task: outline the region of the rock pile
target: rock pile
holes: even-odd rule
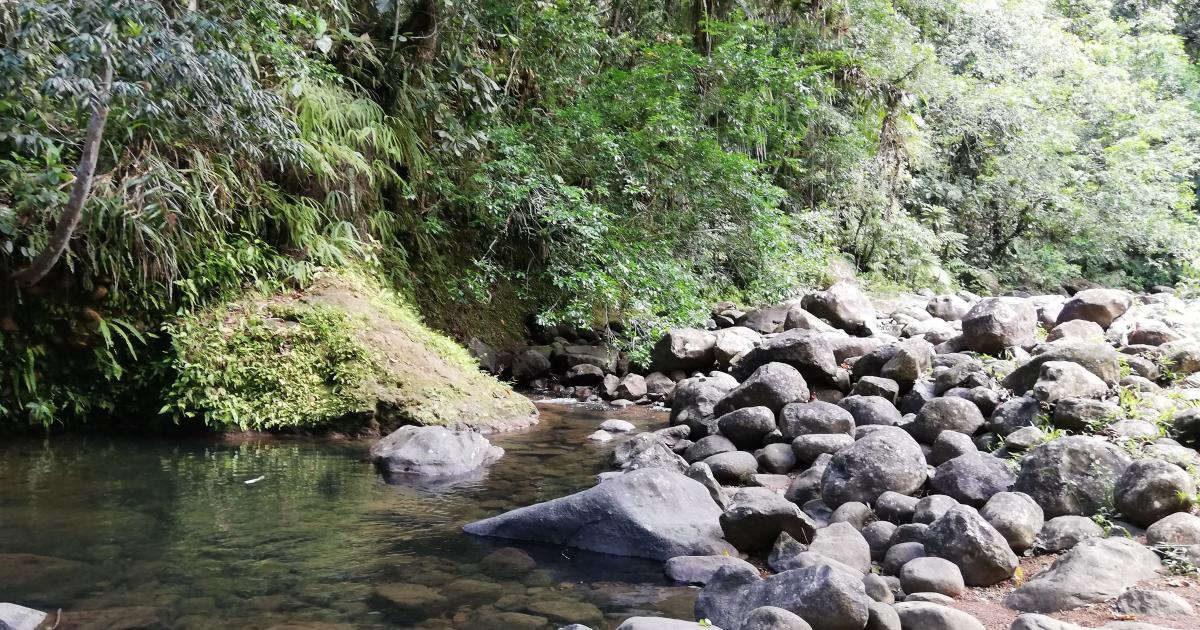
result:
[[[705,584],[694,614],[722,628],[973,629],[984,625],[952,605],[968,588],[1004,583],[1014,577],[1021,553],[1063,553],[1050,568],[1012,589],[1004,604],[1024,613],[1011,628],[1049,628],[1040,615],[1111,600],[1131,610],[1146,607],[1181,610],[1187,603],[1130,588],[1163,572],[1163,549],[1200,563],[1200,517],[1189,513],[1198,488],[1191,472],[1200,460],[1200,302],[1187,302],[1169,293],[1139,294],[1092,288],[1071,296],[980,297],[970,294],[910,296],[875,304],[853,285],[843,283],[793,302],[747,311],[719,306],[705,329],[673,329],[655,345],[653,371],[631,386],[632,373],[618,377],[620,358],[575,346],[556,347],[541,361],[540,379],[557,364],[568,366],[567,382],[588,383],[605,397],[670,403],[670,428],[637,436],[618,447],[619,465],[628,471],[579,494],[467,526],[467,531],[594,548],[601,539],[611,552],[668,560],[669,574],[682,581]],[[708,561],[691,557],[717,551],[722,542],[773,570],[769,577],[733,558]],[[1143,531],[1146,543],[1116,534]]]

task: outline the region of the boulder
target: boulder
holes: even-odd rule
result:
[[[728,569],[721,569],[705,587],[696,601],[695,614],[697,619],[706,618],[718,625],[737,629],[751,611],[763,606],[775,606],[795,613],[813,627],[823,630],[863,630],[867,622],[869,601],[862,583],[861,577],[829,566],[813,566],[807,568],[785,571],[764,579],[738,574]]]
[[[794,304],[788,311],[784,323],[784,330],[800,329],[821,332],[835,331],[835,328],[823,320],[804,309],[801,304]]]
[[[1189,474],[1178,466],[1159,460],[1147,458],[1133,461],[1117,479],[1114,488],[1115,506],[1121,514],[1140,526],[1148,526],[1173,513],[1188,511],[1197,490],[1195,482]]]
[[[703,585],[708,582],[717,571],[723,567],[733,565],[739,567],[746,572],[757,573],[757,569],[748,562],[737,557],[725,555],[708,555],[704,556],[677,556],[667,560],[664,569],[667,576],[675,582]]]
[[[759,469],[772,474],[785,474],[791,471],[796,465],[797,461],[790,444],[784,443],[769,444],[754,453],[759,465]]]
[[[773,362],[788,364],[797,369],[808,383],[837,384],[838,366],[831,345],[827,338],[820,334],[800,329],[796,329],[779,334],[743,355],[732,368],[734,376],[744,380],[760,367]]]
[[[647,396],[648,390],[645,377],[637,374],[628,374],[621,378],[616,388],[615,394],[615,398],[624,400],[637,401]]]
[[[799,436],[792,442],[791,447],[795,458],[803,465],[808,466],[823,454],[832,455],[854,444],[855,441],[853,437],[844,433],[836,433],[834,434],[811,434]]]
[[[1086,539],[1104,537],[1105,533],[1103,528],[1093,520],[1087,517],[1071,515],[1065,515],[1050,519],[1043,526],[1035,543],[1035,547],[1043,552],[1055,553],[1067,551]]]
[[[894,609],[899,617],[902,628],[916,630],[986,630],[984,625],[969,614],[947,606],[927,602],[911,601],[905,601],[894,605]]]
[[[611,433],[628,433],[636,430],[636,426],[632,423],[624,420],[616,419],[607,419],[599,425],[599,429]]]
[[[1014,488],[1029,495],[1041,506],[1047,517],[1066,515],[1091,515],[1111,504],[1116,480],[1130,464],[1130,458],[1122,449],[1102,439],[1088,436],[1068,436],[1044,444],[1028,452],[1024,457]]]
[[[738,450],[736,445],[726,437],[718,434],[719,435],[710,435],[696,441],[685,450],[684,457],[689,462],[698,462],[720,453],[730,452]]]
[[[779,415],[778,425],[784,439],[791,440],[801,435],[816,434],[844,433],[853,435],[856,426],[854,416],[842,406],[822,401],[792,403],[784,406]]]
[[[855,286],[847,282],[840,282],[830,287],[827,291],[808,294],[802,299],[802,307],[809,312],[824,319],[837,328],[853,333],[866,329],[875,324],[875,310],[867,296]]]
[[[718,430],[740,449],[748,450],[753,449],[763,444],[766,435],[776,430],[775,414],[770,408],[763,406],[749,406],[739,408],[720,416],[717,421]]]
[[[958,566],[967,585],[974,586],[988,586],[1007,579],[1012,576],[1018,565],[1018,559],[1008,545],[1004,537],[973,509],[961,506],[952,509],[931,524],[927,533],[924,544],[927,555],[946,559]]]
[[[1151,545],[1163,544],[1178,545],[1200,545],[1200,517],[1186,513],[1175,513],[1163,518],[1150,526],[1146,532],[1147,543]]]
[[[1023,396],[1009,399],[996,407],[988,422],[988,428],[999,436],[1006,436],[1017,430],[1026,427],[1033,426],[1040,412],[1038,400],[1031,396]]]
[[[1063,339],[1077,339],[1091,341],[1103,341],[1105,337],[1104,330],[1096,323],[1084,320],[1072,320],[1056,325],[1047,336],[1046,341],[1051,342]]]
[[[938,466],[931,480],[931,484],[936,490],[949,496],[962,503],[979,508],[995,495],[1009,490],[1015,482],[1016,476],[1005,461],[990,454],[976,452],[966,454],[950,460]]]
[[[822,497],[827,504],[835,508],[846,502],[855,501],[872,505],[883,492],[891,491],[909,495],[916,493],[924,483],[927,477],[924,455],[919,445],[900,429],[885,429],[858,440],[852,445],[835,454],[824,472],[821,483]]]
[[[711,498],[723,511],[728,506],[728,498],[723,488],[714,476],[710,467],[705,462],[694,462],[684,474],[689,478],[702,484],[708,491]]]
[[[653,372],[645,376],[645,381],[647,392],[647,397],[654,401],[670,402],[673,398],[674,391],[676,387],[675,382],[668,376],[660,372]]]
[[[922,339],[932,344],[939,344],[959,336],[959,331],[951,324],[943,319],[934,317],[923,321],[917,321],[906,324],[902,331],[902,336]]]
[[[1052,403],[1065,398],[1100,398],[1108,392],[1108,384],[1077,363],[1062,361],[1048,361],[1041,365],[1039,377],[1033,388],[1034,397],[1042,403]]]
[[[1064,361],[1079,364],[1110,386],[1116,385],[1120,379],[1120,356],[1112,347],[1102,343],[1092,343],[1072,341],[1061,341],[1053,344],[1047,344],[1046,350],[1035,356],[1005,377],[1002,384],[1015,392],[1021,393],[1031,390],[1041,375],[1041,366],[1045,363],[1055,361]]]
[[[739,384],[729,376],[717,377],[698,376],[682,380],[676,385],[671,408],[670,425],[687,425],[690,429],[691,439],[698,439],[717,432],[714,410],[717,403]]]
[[[551,370],[551,364],[549,358],[543,353],[533,350],[525,350],[515,355],[512,361],[511,370],[513,378],[519,383],[528,383],[536,379],[541,378],[549,374]]]
[[[1028,300],[1011,297],[985,298],[972,307],[963,319],[963,340],[968,348],[977,352],[991,354],[998,354],[1006,348],[1015,346],[1019,347],[1030,346],[1035,342],[1035,332],[1037,324],[1037,312]]]
[[[767,407],[772,415],[777,414],[786,404],[809,401],[809,390],[806,382],[797,369],[787,364],[774,362],[761,366],[746,380],[727,394],[716,406],[714,412],[719,415],[745,407],[758,406]]]
[[[885,575],[898,575],[904,565],[916,558],[922,557],[926,556],[924,545],[919,542],[910,542],[895,543],[891,548],[887,550],[882,566],[882,570]]]
[[[897,345],[896,352],[881,368],[880,376],[890,379],[905,385],[911,385],[932,368],[932,359],[934,355],[934,349],[932,344],[922,338],[911,338]]]
[[[978,452],[978,448],[970,436],[956,431],[943,430],[934,441],[927,457],[929,465],[938,466],[960,456]]]
[[[734,496],[730,505],[718,519],[726,540],[739,550],[747,553],[769,549],[784,531],[795,539],[804,543],[813,540],[817,525],[793,503],[766,488],[743,488]]]
[[[669,373],[678,369],[687,372],[696,371],[704,371],[712,367],[715,361],[715,352],[716,336],[711,332],[690,328],[677,328],[669,331],[656,343],[651,354],[652,364],[656,370]]]
[[[895,426],[901,423],[902,417],[896,407],[886,399],[878,396],[848,396],[838,401],[837,405],[850,413],[856,426],[871,425],[878,425]]]
[[[385,475],[398,477],[452,477],[465,475],[498,460],[504,453],[502,448],[492,446],[487,438],[477,432],[453,430],[437,426],[403,426],[379,441],[370,448],[370,459]]]
[[[945,559],[936,557],[924,557],[911,560],[902,567],[899,575],[902,589],[907,593],[921,593],[930,592],[942,594],[951,597],[958,597],[964,593],[966,589],[961,572],[957,565]]]
[[[1117,611],[1126,615],[1160,617],[1194,617],[1194,611],[1190,603],[1182,597],[1171,592],[1139,589],[1134,588],[1126,591],[1118,598],[1116,606]]]
[[[849,395],[878,396],[884,398],[890,402],[895,403],[900,391],[900,386],[894,379],[872,376],[864,376],[857,381]]]
[[[1064,398],[1056,401],[1052,421],[1056,427],[1068,430],[1077,431],[1085,430],[1093,426],[1101,426],[1109,424],[1112,420],[1120,416],[1122,412],[1119,406],[1113,403],[1087,398]]]
[[[740,630],[813,630],[811,626],[799,616],[787,610],[772,606],[762,606],[750,612],[741,625]]]
[[[515,510],[466,525],[463,531],[476,535],[549,543],[615,555],[642,557],[663,561],[679,555],[719,555],[730,551],[730,546],[722,538],[720,519],[722,511],[712,499],[704,485],[675,472],[654,468],[630,471],[575,494]]]
[[[913,522],[919,524],[931,524],[950,510],[960,505],[956,499],[943,494],[933,494],[921,498],[916,504],[913,514]]]
[[[926,305],[926,311],[932,316],[948,321],[955,321],[963,319],[969,311],[972,306],[967,301],[956,295],[940,295],[929,299]]]
[[[739,326],[723,329],[715,332],[714,355],[717,365],[722,367],[730,365],[736,357],[748,352],[762,343],[762,336],[757,332],[748,328]]]
[[[839,522],[817,530],[807,550],[835,560],[864,574],[870,572],[871,564],[871,552],[869,544],[860,532],[849,523]]]
[[[974,403],[958,397],[944,397],[931,400],[923,406],[913,422],[905,428],[921,443],[932,444],[943,431],[953,431],[969,435],[976,433],[984,424],[984,419],[979,409]]]
[[[980,515],[1002,535],[1014,552],[1020,553],[1033,547],[1044,524],[1044,515],[1040,506],[1028,495],[1018,492],[1001,492],[992,496],[980,511]]]
[[[1124,314],[1131,304],[1131,295],[1124,291],[1112,289],[1088,289],[1077,293],[1065,303],[1056,321],[1060,324],[1073,320],[1086,320],[1098,324],[1101,328],[1106,329],[1111,325],[1114,320]]]
[[[893,607],[886,603],[876,601],[869,604],[869,618],[866,626],[864,630],[902,630],[902,625],[899,616]]]
[[[773,334],[781,331],[786,321],[787,315],[791,308],[791,304],[778,304],[752,310],[737,323],[761,334]]]
[[[594,366],[600,369],[602,373],[617,373],[618,353],[615,349],[600,345],[596,346],[586,345],[567,345],[562,347],[556,346],[550,355],[551,366],[562,372],[566,372],[572,367],[585,364]]]
[[[613,456],[614,465],[625,471],[650,468],[659,468],[679,473],[683,473],[688,468],[688,462],[674,452],[668,443],[660,436],[654,433],[643,433],[634,436],[628,440],[621,443],[614,449]]]
[[[1056,560],[1050,568],[1026,582],[1006,598],[1004,605],[1025,612],[1057,612],[1113,599],[1138,582],[1156,577],[1162,568],[1161,562],[1155,553],[1135,541],[1125,538],[1093,538],[1082,542]]]
[[[743,483],[758,470],[758,462],[753,454],[745,451],[731,451],[710,456],[703,461],[711,470],[713,475],[721,484],[736,485]]]

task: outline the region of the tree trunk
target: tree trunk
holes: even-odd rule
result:
[[[17,285],[27,287],[35,284],[45,277],[58,261],[67,248],[71,238],[82,218],[82,212],[88,198],[94,177],[104,129],[109,113],[109,94],[113,80],[112,63],[107,63],[86,131],[81,156],[75,172],[75,179],[68,202],[46,247],[37,256],[29,266],[14,273],[11,277]]]

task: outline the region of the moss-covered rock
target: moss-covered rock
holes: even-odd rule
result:
[[[165,411],[181,417],[195,417],[218,429],[256,429],[393,427],[401,424],[442,425],[491,432],[525,427],[537,421],[537,410],[530,401],[481,371],[465,349],[425,326],[401,298],[360,275],[330,273],[320,276],[309,288],[296,294],[246,297],[179,320],[172,328],[174,381],[166,394]]]

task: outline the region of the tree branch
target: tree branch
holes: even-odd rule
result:
[[[75,172],[76,176],[68,202],[49,242],[29,266],[14,273],[11,277],[18,286],[31,286],[45,277],[60,259],[81,219],[94,177],[104,129],[109,113],[109,94],[113,80],[113,64],[108,61],[87,127],[81,155]]]

